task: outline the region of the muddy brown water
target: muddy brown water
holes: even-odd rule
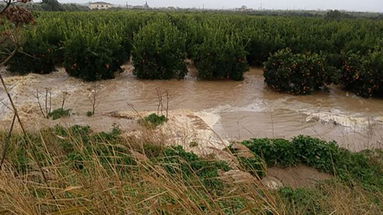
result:
[[[302,134],[315,136],[328,140],[335,140],[341,145],[355,151],[366,149],[383,147],[383,99],[365,99],[331,86],[329,92],[321,92],[306,96],[294,96],[273,91],[265,86],[262,69],[252,68],[245,76],[245,80],[241,82],[229,81],[197,81],[192,75],[183,80],[155,81],[138,80],[132,75],[130,66],[125,66],[126,71],[114,79],[92,83],[86,83],[70,77],[61,69],[57,72],[47,75],[41,75],[31,74],[23,77],[7,75],[6,80],[21,112],[23,118],[29,129],[34,129],[55,123],[41,118],[34,95],[37,89],[51,88],[53,109],[60,106],[63,90],[69,93],[65,107],[72,109],[73,116],[60,122],[71,124],[89,124],[97,130],[108,130],[115,123],[128,128],[136,126],[134,122],[120,118],[112,117],[110,113],[120,111],[133,110],[128,104],[132,104],[137,111],[157,111],[157,89],[168,90],[170,98],[169,103],[170,110],[185,111],[190,111],[202,119],[223,138],[233,140],[241,140],[256,137],[266,137],[289,138]],[[8,126],[12,115],[6,106],[8,105],[3,89],[0,90],[0,125],[4,128]],[[91,103],[89,97],[91,89],[98,89],[96,115],[90,118],[85,116],[86,112],[91,110]]]

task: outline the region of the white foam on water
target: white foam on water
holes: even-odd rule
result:
[[[201,111],[195,114],[201,117],[211,128],[218,128],[221,126],[219,123],[221,119],[221,113],[250,112],[255,112],[259,113],[263,112],[268,113],[282,108],[300,114],[306,115],[306,122],[310,122],[317,121],[323,123],[331,123],[351,129],[367,129],[376,124],[383,124],[383,116],[368,116],[358,113],[352,113],[335,108],[329,109],[325,109],[320,107],[316,107],[305,103],[295,101],[292,103],[286,99],[268,100],[258,99],[254,102],[244,106],[239,106],[223,105]]]
[[[307,115],[306,121],[318,120],[319,121],[327,123],[332,123],[346,127],[354,129],[366,129],[372,126],[372,125],[379,124],[382,122],[378,117],[366,116],[345,112],[337,109],[331,109],[333,110],[326,111],[314,112],[313,110],[307,111],[307,110],[302,112]]]

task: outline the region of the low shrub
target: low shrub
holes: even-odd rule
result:
[[[307,136],[297,136],[291,141],[279,139],[254,139],[242,142],[246,146],[256,155],[262,157],[268,165],[269,167],[276,166],[280,166],[284,167],[293,166],[299,164],[303,164],[317,169],[324,172],[332,174],[338,177],[351,185],[356,181],[358,181],[362,183],[366,189],[375,190],[383,190],[383,178],[379,176],[383,174],[383,168],[380,168],[379,165],[374,165],[374,161],[364,153],[354,153],[339,147],[334,141],[328,142]]]
[[[307,136],[299,136],[292,139],[291,143],[296,152],[296,159],[300,162],[315,168],[329,173],[336,174],[335,165],[339,162],[346,158],[342,153],[352,153],[341,148],[337,145],[335,141],[329,142]]]
[[[193,141],[189,143],[189,147],[193,147],[191,148],[195,147],[198,147],[199,144],[197,143],[199,142]]]
[[[350,52],[346,54],[343,64],[340,82],[345,88],[347,90],[353,91],[356,95],[364,97],[378,96],[383,97],[383,51],[375,51],[370,53],[367,55],[362,55],[355,53]]]
[[[145,118],[139,120],[139,122],[140,124],[145,126],[154,128],[163,124],[169,120],[163,115],[158,115],[154,113],[148,116],[144,117]]]
[[[296,156],[297,152],[295,150],[294,146],[288,140],[282,139],[252,139],[254,140],[245,141],[241,143],[250,149],[250,150],[254,152],[256,156],[260,156],[266,161],[269,166],[274,166],[276,165],[286,167],[295,165],[299,162]]]
[[[165,19],[161,19],[161,20],[151,23],[143,27],[138,33],[134,35],[132,56],[133,64],[135,68],[134,73],[139,79],[170,79],[174,78],[183,79],[187,72],[185,61],[185,36],[173,25]]]
[[[245,46],[239,36],[235,34],[229,35],[222,31],[221,29],[207,29],[206,30],[202,43],[195,45],[192,58],[198,71],[198,78],[203,80],[226,79],[240,81],[244,79],[243,75],[248,69],[248,63],[247,65]]]
[[[67,109],[59,108],[54,110],[48,114],[48,117],[54,119],[52,120],[56,120],[64,117],[69,117],[70,115],[71,109]]]
[[[270,56],[264,64],[265,69],[264,73],[265,81],[269,87],[279,91],[286,92],[298,95],[306,95],[323,88],[329,80],[325,65],[325,60],[319,54],[295,54],[289,49],[283,49]]]

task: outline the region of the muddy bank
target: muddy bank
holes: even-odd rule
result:
[[[148,113],[157,111],[157,90],[169,91],[169,107],[172,112],[175,125],[191,130],[196,134],[209,130],[204,136],[215,134],[225,141],[246,139],[254,137],[279,137],[288,138],[301,134],[316,136],[328,140],[335,140],[341,145],[355,151],[372,148],[383,148],[383,100],[360,98],[334,87],[330,88],[328,93],[323,92],[308,96],[295,96],[274,92],[266,87],[263,80],[262,70],[253,68],[246,74],[244,82],[224,81],[197,81],[193,75],[189,75],[186,80],[152,81],[137,80],[131,73],[132,67],[127,65],[124,72],[118,75],[116,79],[92,83],[88,83],[69,77],[62,68],[57,72],[47,75],[7,76],[6,81],[21,113],[22,118],[29,130],[57,124],[71,125],[76,124],[92,126],[97,131],[108,130],[115,124],[128,131],[137,129],[136,118],[122,117],[117,114],[121,112],[129,112],[134,115],[135,111]],[[49,88],[52,94],[52,109],[60,108],[63,91],[68,93],[65,108],[73,109],[71,117],[55,121],[43,119],[41,115],[35,98],[36,90],[43,92],[45,88]],[[12,116],[2,88],[0,94],[0,124],[3,128],[8,126]],[[92,109],[91,91],[97,89],[97,96],[96,115],[88,118],[85,114]],[[173,129],[175,135],[181,132],[177,129]]]

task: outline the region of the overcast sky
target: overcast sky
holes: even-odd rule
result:
[[[329,9],[336,9],[354,11],[366,11],[383,12],[383,0],[148,0],[149,6],[154,7],[174,6],[176,7],[189,8],[193,7],[200,8],[204,7],[207,8],[222,9],[237,8],[245,5],[250,8],[259,9],[259,8],[270,9],[289,9],[291,10],[296,9],[315,10],[320,9],[324,10]],[[115,4],[141,5],[145,3],[145,0],[101,0],[104,1]],[[90,0],[58,0],[62,3],[74,2],[81,3],[91,2]],[[99,0],[91,0],[94,2]]]

